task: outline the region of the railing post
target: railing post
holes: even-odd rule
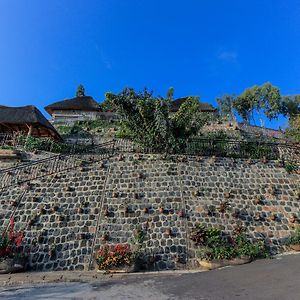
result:
[[[117,139],[113,138],[112,143],[112,150],[111,155],[114,155],[115,153],[115,146],[116,140]]]

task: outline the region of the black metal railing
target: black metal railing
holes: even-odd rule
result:
[[[257,141],[247,141],[223,139],[212,139],[198,138],[196,139],[180,140],[177,145],[172,148],[166,149],[164,152],[155,147],[146,147],[136,144],[129,140],[121,139],[117,140],[115,146],[117,151],[124,152],[153,153],[162,153],[182,155],[205,156],[232,157],[233,158],[245,158],[260,159],[265,158],[269,160],[283,159],[300,160],[300,147],[296,145],[284,143],[276,143]]]
[[[114,149],[115,141],[111,141],[95,146],[89,146],[85,148],[83,152],[77,153],[63,154],[59,154],[43,159],[32,162],[26,163],[21,165],[0,170],[0,188],[5,188],[12,185],[19,185],[26,182],[42,177],[57,173],[74,168],[79,166],[83,163],[89,162],[84,160],[83,161],[84,155],[97,155],[97,160],[101,160],[109,157],[115,154]]]
[[[12,144],[13,139],[13,135],[4,133],[0,133],[0,146],[11,146]]]
[[[210,140],[212,139],[189,139],[185,145],[182,150],[186,154],[192,155],[209,156],[217,156],[237,158],[247,158],[260,159],[265,158],[271,160],[284,159],[283,155],[288,155],[300,158],[299,157],[300,153],[300,147],[296,145],[284,143],[276,143],[257,141],[226,140],[218,139]]]
[[[193,155],[208,156],[217,156],[239,158],[248,158],[259,159],[264,157],[268,159],[275,159],[279,158],[280,153],[276,144],[272,144],[256,142],[251,142],[228,140],[220,140],[198,139],[188,141],[183,151],[187,154]]]
[[[129,140],[121,139],[114,140],[97,145],[76,145],[70,148],[69,154],[59,154],[33,162],[26,163],[18,166],[0,170],[0,189],[11,185],[18,184],[41,177],[77,167],[84,155],[97,155],[98,160],[113,156],[118,152],[151,153],[159,153],[181,155],[204,156],[210,156],[260,159],[265,158],[269,160],[282,159],[292,161],[300,162],[300,147],[296,145],[284,143],[273,143],[248,141],[213,139],[208,139],[201,138],[197,139],[190,139],[179,142],[177,146],[164,152],[154,147],[144,147]]]

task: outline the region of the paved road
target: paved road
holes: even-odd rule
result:
[[[0,288],[0,298],[11,300],[12,299],[101,299],[112,299],[117,300],[122,299],[137,299],[158,300],[181,299],[190,300],[194,299],[217,300],[221,299],[230,300],[234,299],[249,300],[261,299],[284,300],[300,300],[300,255],[288,255],[276,259],[262,260],[246,265],[225,268],[208,272],[186,274],[140,275],[115,276],[106,278],[98,282],[80,283],[62,283],[38,285],[34,287],[4,288]]]

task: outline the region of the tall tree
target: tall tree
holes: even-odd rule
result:
[[[245,90],[242,94],[238,96],[234,102],[234,107],[237,112],[246,122],[250,123],[251,119],[255,124],[254,112],[258,115],[262,126],[264,125],[263,116],[264,115],[270,120],[277,119],[279,115],[284,113],[284,108],[282,102],[282,98],[280,94],[280,90],[276,87],[270,83],[266,83],[259,86],[256,85],[252,87]]]
[[[236,98],[233,104],[233,106],[235,110],[242,118],[246,123],[250,123],[250,120],[253,119],[253,112],[255,105],[256,98],[255,95],[255,89],[258,87],[254,87],[246,90],[240,95]]]
[[[120,115],[122,120],[122,126],[124,126],[124,131],[128,133],[134,141],[144,146],[163,151],[169,151],[179,146],[182,140],[188,138],[197,132],[202,123],[197,121],[197,116],[199,113],[199,101],[197,97],[189,97],[186,102],[182,104],[177,112],[171,116],[170,111],[170,101],[169,97],[165,98],[159,97],[154,97],[152,92],[150,92],[146,89],[142,92],[136,92],[132,89],[127,88],[118,94],[106,93],[106,100],[113,106]]]
[[[85,89],[83,85],[81,84],[77,87],[76,96],[77,97],[81,97],[85,96]]]
[[[225,120],[230,120],[234,119],[234,111],[233,113],[234,106],[234,102],[236,98],[237,97],[233,95],[229,95],[225,94],[225,95],[216,99],[218,104],[219,112],[222,118],[227,119]]]
[[[295,95],[297,96],[284,96],[282,99],[284,115],[290,118],[300,114],[300,95]]]
[[[279,88],[274,86],[270,83],[265,83],[259,88],[258,99],[256,105],[256,109],[259,114],[262,111],[269,120],[276,119],[278,119],[279,114],[280,114],[284,113],[284,109],[282,103],[282,99]]]
[[[283,97],[283,103],[285,115],[289,118],[289,125],[286,131],[287,136],[292,138],[300,142],[300,95],[295,95],[297,96],[289,96]]]
[[[120,94],[106,93],[106,101],[112,105],[120,115],[122,120],[122,126],[124,126],[134,141],[147,147],[168,148],[172,137],[170,130],[168,105],[164,99],[156,97],[153,97],[152,92],[150,92],[146,89],[142,92],[136,92],[131,88],[125,88]]]
[[[172,100],[173,98],[174,92],[174,88],[172,87],[170,87],[167,92],[167,99],[168,99]]]
[[[195,97],[191,96],[185,102],[181,104],[178,110],[171,118],[173,126],[173,133],[176,138],[181,138],[181,139],[195,135],[204,124],[201,123],[201,113],[199,110],[199,97]]]

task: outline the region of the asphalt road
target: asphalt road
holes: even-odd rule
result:
[[[184,300],[195,299],[216,300],[223,299],[230,300],[234,299],[249,300],[261,299],[284,300],[300,300],[300,255],[289,255],[280,257],[276,259],[261,260],[245,265],[225,268],[208,272],[196,273],[188,273],[182,274],[178,273],[157,275],[138,275],[116,276],[108,277],[97,282],[81,283],[66,283],[46,284],[34,286],[7,288],[0,288],[0,298],[11,300],[12,299],[101,299],[101,300],[112,299],[117,300],[122,299],[145,299],[149,300],[186,299]]]

